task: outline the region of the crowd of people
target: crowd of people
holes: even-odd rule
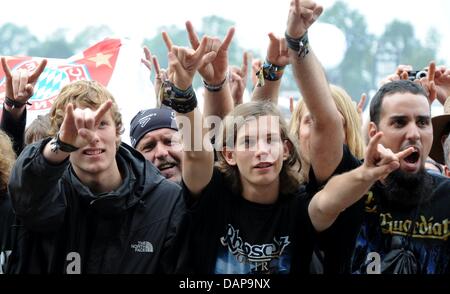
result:
[[[147,48],[142,62],[155,73],[155,95],[158,107],[139,111],[130,123],[130,134],[124,134],[121,114],[112,94],[97,81],[77,81],[63,86],[48,115],[40,116],[26,128],[27,107],[36,83],[46,66],[46,59],[32,72],[22,70],[12,71],[2,56],[6,88],[0,134],[0,273],[190,273],[213,274],[378,273],[437,274],[450,273],[450,179],[450,99],[450,69],[430,63],[427,76],[411,81],[408,76],[411,67],[399,65],[397,72],[386,78],[370,102],[370,120],[364,124],[360,108],[341,86],[330,84],[308,38],[308,30],[322,13],[323,7],[310,0],[292,0],[288,14],[285,36],[279,37],[270,33],[266,59],[249,65],[246,52],[241,67],[228,65],[228,49],[234,37],[234,28],[230,28],[224,39],[208,36],[198,37],[192,24],[187,21],[186,28],[191,47],[176,46],[165,31],[162,36],[168,52],[169,67],[163,70]],[[296,83],[302,99],[292,111],[290,123],[284,119],[277,106],[281,82]],[[195,74],[200,74],[204,85],[204,108],[200,111],[192,84]],[[254,88],[250,102],[242,103],[249,70]],[[437,98],[447,114],[431,118],[430,105]],[[281,79],[286,66],[292,66],[295,81]],[[121,135],[130,137],[131,146],[121,142]]]

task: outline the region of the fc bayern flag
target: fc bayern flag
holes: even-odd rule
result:
[[[80,53],[67,59],[48,59],[48,64],[36,84],[34,94],[29,101],[32,105],[27,107],[27,126],[39,115],[48,113],[54,101],[62,87],[74,81],[81,80],[95,80],[108,88],[115,98],[121,112],[125,131],[121,139],[129,144],[129,125],[133,117],[140,110],[156,106],[156,100],[148,69],[141,63],[142,49],[138,44],[126,39],[105,39]],[[39,57],[15,56],[7,56],[6,60],[11,70],[24,69],[33,72],[43,58]],[[0,107],[2,107],[5,95],[5,74],[0,66]]]

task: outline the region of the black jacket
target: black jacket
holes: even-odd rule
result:
[[[0,190],[0,274],[5,273],[6,269],[7,261],[12,249],[11,234],[11,228],[14,223],[14,216],[9,196],[6,190]]]
[[[49,139],[45,139],[25,148],[14,166],[9,185],[12,202],[20,225],[16,227],[14,249],[10,259],[9,273],[66,273],[70,272],[93,273],[172,273],[178,250],[174,245],[175,237],[185,210],[180,187],[161,176],[156,168],[139,153],[125,144],[121,144],[116,159],[124,179],[122,184],[116,191],[95,195],[79,181],[68,160],[57,166],[49,164],[42,155],[42,150]]]
[[[27,113],[26,108],[23,113],[19,119],[15,120],[12,116],[9,111],[2,107],[2,114],[0,122],[0,127],[11,139],[13,143],[13,149],[18,156],[22,150],[24,146],[24,139],[26,123]]]

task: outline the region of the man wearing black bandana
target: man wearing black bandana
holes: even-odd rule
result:
[[[153,108],[138,112],[131,122],[130,131],[131,144],[136,149],[148,160],[153,163],[164,177],[176,183],[181,183],[181,145],[178,130],[175,119],[175,112],[169,108]]]

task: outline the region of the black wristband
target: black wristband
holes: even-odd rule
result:
[[[70,144],[65,143],[61,141],[59,135],[59,131],[56,136],[50,141],[51,151],[57,153],[59,149],[60,150],[64,152],[70,153],[78,150],[79,148],[74,146]]]
[[[6,96],[5,97],[4,103],[13,109],[16,108],[20,108],[24,106],[25,105],[33,105],[27,101],[25,103],[14,100]]]
[[[287,33],[286,31],[285,36],[287,42],[288,48],[289,48],[297,52],[298,52],[298,56],[304,58],[309,52],[309,45],[308,32],[306,31],[304,35],[297,39],[297,38],[290,37]]]
[[[167,80],[163,82],[160,93],[162,99],[162,104],[166,105],[174,110],[179,113],[189,113],[197,107],[197,101],[195,93],[191,85],[188,89],[184,90],[177,88],[174,84]]]
[[[217,92],[221,90],[227,79],[228,75],[229,74],[227,74],[222,82],[217,85],[212,85],[207,83],[203,80],[204,87],[209,91],[213,92]]]

